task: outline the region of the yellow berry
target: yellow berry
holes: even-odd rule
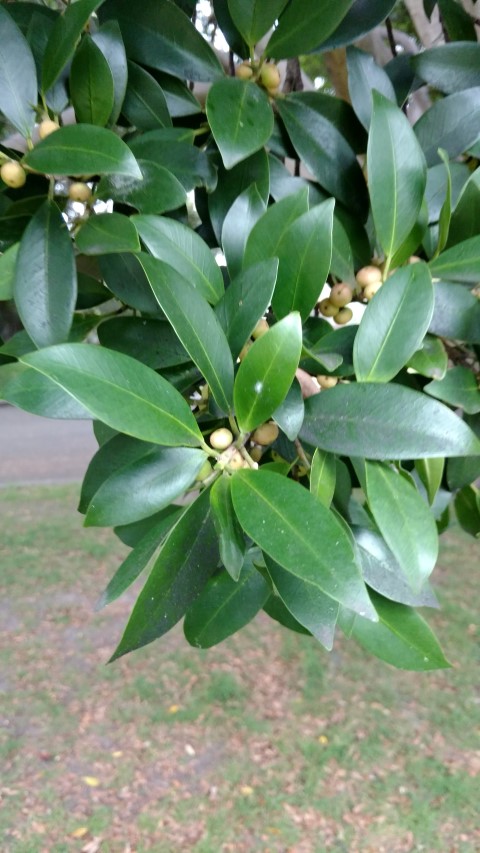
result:
[[[58,130],[60,126],[57,122],[47,118],[42,121],[38,129],[39,137],[42,141],[44,139],[52,133]]]
[[[211,445],[214,449],[220,450],[224,450],[232,444],[233,440],[233,435],[231,431],[227,428],[220,428],[211,433],[209,440]]]
[[[8,161],[3,164],[0,170],[1,177],[5,184],[12,188],[20,188],[26,183],[26,174],[21,164],[16,161]]]
[[[279,434],[279,428],[274,422],[266,422],[256,429],[251,437],[253,441],[257,444],[264,446],[270,445],[272,443],[276,440]]]
[[[90,187],[86,184],[82,182],[73,182],[70,186],[68,192],[69,198],[73,201],[81,202],[85,203],[89,201],[92,195],[92,191]]]
[[[237,449],[231,458],[228,463],[228,467],[234,470],[238,470],[244,467],[249,467],[247,462],[246,466],[245,463],[246,461]]]
[[[345,325],[351,321],[353,317],[353,313],[351,309],[347,307],[343,307],[338,313],[335,318],[335,323],[339,325]]]
[[[356,277],[357,282],[363,289],[371,283],[382,282],[382,271],[377,267],[372,265],[370,266],[366,266],[362,268],[357,272]]]
[[[241,79],[246,80],[250,79],[253,75],[253,70],[251,66],[248,62],[243,62],[235,67],[235,74],[237,78]]]
[[[274,93],[278,90],[280,83],[280,73],[277,67],[274,63],[267,63],[262,65],[259,76],[261,84],[270,92]]]
[[[322,389],[329,389],[334,387],[338,382],[337,377],[324,375],[317,375],[316,379],[318,383]]]
[[[326,317],[334,317],[338,314],[339,310],[338,306],[334,305],[329,298],[325,298],[318,303],[317,307],[321,314]]]
[[[344,282],[341,282],[334,285],[331,290],[329,297],[330,302],[337,307],[341,308],[351,302],[353,297],[353,291],[349,284]]]
[[[373,282],[366,286],[363,292],[363,297],[369,301],[370,301],[382,286],[382,281]]]
[[[255,339],[259,338],[269,331],[269,325],[266,319],[263,318],[258,321],[252,333],[252,337]]]

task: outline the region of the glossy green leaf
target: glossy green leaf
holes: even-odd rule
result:
[[[379,622],[374,624],[356,616],[350,634],[367,652],[400,669],[424,671],[446,668],[450,666],[443,653],[435,636],[423,618],[411,608],[388,600],[372,591],[371,595],[379,616]]]
[[[280,17],[278,25],[268,43],[266,51],[269,56],[279,59],[294,57],[308,52],[322,43],[331,35],[347,13],[352,4],[352,0],[324,0],[322,4],[312,6],[310,0],[291,0]]]
[[[207,118],[212,132],[221,154],[226,170],[231,168],[257,151],[268,141],[273,129],[273,113],[266,94],[260,87],[251,82],[233,78],[229,78],[214,83],[208,93],[206,103]]]
[[[0,371],[0,399],[33,414],[56,419],[87,419],[91,417],[89,411],[49,378],[24,365],[18,363],[3,365]]]
[[[378,238],[387,257],[392,257],[406,239],[416,222],[421,206],[426,184],[426,169],[424,157],[406,116],[386,98],[378,92],[374,92],[372,117],[367,152],[370,197],[373,215]]]
[[[14,283],[14,295],[17,308],[25,328],[36,345],[40,347],[62,342],[67,338],[72,322],[76,298],[77,281],[72,242],[58,207],[51,201],[46,201],[32,218],[22,238],[18,252]]]
[[[444,201],[441,208],[440,213],[438,227],[438,242],[434,257],[437,257],[443,250],[447,244],[452,210],[452,184],[448,156],[444,150],[440,149],[439,154],[444,164],[447,174],[446,192]]]
[[[442,379],[447,369],[448,361],[448,356],[443,343],[440,339],[431,335],[427,335],[423,340],[421,348],[415,352],[408,362],[408,366],[412,368],[422,375],[434,379]]]
[[[416,56],[412,57],[411,61],[416,72],[423,80],[440,91],[447,93],[453,93],[480,86],[480,44],[459,41],[454,43],[438,45],[428,50],[423,51]]]
[[[85,255],[95,255],[128,252],[140,252],[140,243],[137,231],[133,223],[127,216],[116,212],[92,215],[76,234],[76,244],[79,250]]]
[[[480,536],[480,508],[479,493],[477,488],[470,486],[466,486],[457,493],[454,502],[455,510],[458,521],[461,527],[470,535],[479,538]]]
[[[268,572],[283,602],[295,619],[302,625],[328,650],[332,649],[339,608],[337,601],[323,593],[319,588],[317,582],[297,577],[266,555],[265,559]]]
[[[455,366],[448,370],[443,378],[439,380],[435,379],[424,387],[424,391],[434,397],[452,406],[461,408],[469,414],[475,414],[480,411],[480,389],[474,373],[469,368],[461,366]]]
[[[144,646],[163,635],[180,620],[202,591],[209,577],[215,570],[219,557],[217,539],[212,519],[208,490],[204,490],[182,515],[169,534],[153,566],[145,585],[136,602],[121,640],[111,659],[115,659],[132,650]]]
[[[271,593],[269,585],[255,567],[250,557],[247,556],[239,579],[236,583],[226,572],[219,573],[209,580],[200,595],[187,612],[184,623],[184,634],[190,645],[200,648],[209,648],[221,642],[248,624],[263,607]]]
[[[469,288],[453,282],[441,281],[434,283],[435,303],[434,312],[429,331],[433,334],[452,339],[476,343],[480,343],[480,301],[471,293]]]
[[[414,485],[391,467],[375,462],[365,462],[365,490],[370,510],[380,531],[388,546],[398,561],[413,590],[418,592],[434,568],[438,555],[438,534],[431,512]]]
[[[272,417],[290,441],[294,441],[297,437],[302,425],[304,416],[304,402],[301,388],[299,383],[295,378],[282,404],[273,412]]]
[[[265,553],[296,578],[316,586],[319,591],[369,618],[376,618],[355,562],[355,553],[350,540],[337,518],[303,487],[281,475],[260,471],[238,471],[232,479],[232,494],[235,511],[243,528]]]
[[[228,0],[228,7],[232,20],[248,45],[254,46],[268,30],[272,27],[286,5],[287,0],[271,0],[267,4],[261,0]]]
[[[430,458],[415,460],[415,469],[426,491],[428,499],[430,505],[433,505],[442,482],[445,464],[445,460],[441,458]]]
[[[480,169],[477,168],[465,183],[459,196],[451,218],[447,246],[449,247],[459,243],[476,235],[480,232]]]
[[[216,185],[217,179],[216,171],[206,151],[194,146],[192,131],[182,129],[165,127],[158,130],[147,131],[129,140],[129,145],[135,156],[155,163],[171,172],[179,181],[187,192],[198,186],[205,186],[210,193]]]
[[[476,283],[480,280],[480,236],[476,235],[446,250],[436,258],[430,262],[429,266],[433,277],[445,279],[450,279],[454,281]]]
[[[248,432],[268,419],[285,398],[292,382],[299,362],[301,351],[301,327],[300,316],[295,312],[287,316],[254,343],[241,363],[235,380],[234,395],[235,411],[241,430]]]
[[[338,26],[330,36],[318,46],[318,53],[356,42],[364,35],[372,30],[378,25],[382,23],[392,10],[397,0],[355,0]]]
[[[456,0],[438,0],[438,6],[442,22],[442,26],[446,32],[449,40],[453,42],[464,41],[471,41],[475,42],[477,39],[474,20],[473,16],[468,11],[466,6],[465,8]]]
[[[286,607],[280,597],[276,594],[272,594],[264,605],[263,609],[272,619],[288,629],[304,635],[310,635],[310,632],[297,621]]]
[[[140,5],[127,0],[106,0],[99,11],[101,21],[113,19],[118,21],[129,58],[183,79],[209,81],[217,79],[223,75],[223,69],[212,48],[197,30],[191,20],[170,0],[144,0]]]
[[[218,157],[217,184],[215,189],[208,197],[208,209],[212,226],[218,241],[221,243],[221,235],[224,219],[236,198],[254,182],[263,200],[267,203],[269,196],[269,165],[266,151],[262,148],[250,157],[240,163],[232,169],[226,170]]]
[[[117,122],[125,95],[128,77],[127,62],[125,48],[118,23],[112,19],[102,26],[91,36],[93,41],[100,49],[108,64],[113,82],[113,105],[108,124],[113,125]]]
[[[289,225],[280,240],[276,249],[276,254],[279,259],[279,271],[272,302],[273,310],[278,318],[282,318],[292,311],[299,311],[303,322],[307,319],[316,303],[329,272],[332,254],[332,237],[334,201],[330,200],[316,206]]]
[[[231,479],[223,475],[213,483],[210,493],[210,497],[213,520],[219,541],[220,557],[223,564],[228,573],[234,581],[238,581],[244,563],[246,546],[244,536],[235,514],[231,494]]]
[[[196,447],[202,443],[201,435],[189,406],[172,385],[149,368],[128,356],[84,343],[51,347],[22,357],[22,361],[50,379],[88,410],[92,416],[121,432],[155,443],[173,446],[183,445]]]
[[[365,181],[354,151],[345,137],[335,125],[330,115],[325,113],[324,103],[321,96],[317,98],[317,93],[308,92],[293,94],[277,102],[277,108],[293,145],[300,158],[314,175],[322,187],[343,203],[353,212],[364,220],[366,218],[367,196]]]
[[[115,535],[125,544],[131,548],[135,548],[153,526],[162,521],[165,526],[165,534],[171,528],[185,510],[185,506],[170,505],[170,506],[147,518],[127,525],[115,526],[114,531]],[[99,421],[94,421],[93,427],[97,440],[99,440],[98,431],[106,428]],[[111,430],[107,426],[106,430]],[[110,441],[107,435],[107,441]]]
[[[85,521],[85,526],[110,526],[127,524],[149,516],[163,508],[182,495],[192,483],[207,458],[204,451],[192,448],[180,447],[147,449],[144,455],[116,470],[102,484],[92,498],[87,510]]]
[[[46,174],[67,174],[77,176],[100,174],[121,174],[141,179],[141,171],[132,153],[123,141],[110,130],[86,124],[62,127],[39,143],[25,156],[24,161],[30,167]]]
[[[203,296],[184,278],[165,262],[142,254],[141,261],[156,299],[172,325],[185,348],[205,378],[218,405],[225,412],[230,411],[233,397],[233,362],[227,340],[215,313]]]
[[[433,313],[434,303],[434,294],[431,278],[427,266],[422,263],[415,263],[402,268],[385,281],[375,298],[370,301],[362,318],[355,340],[353,354],[355,371],[358,381],[375,382],[389,382],[408,361],[421,344],[429,327]]]
[[[141,253],[134,255],[126,253],[121,253],[99,257],[99,264],[105,282],[111,292],[124,303],[142,312],[149,314],[159,313],[159,306],[153,294],[147,277],[140,263]]]
[[[102,52],[92,39],[87,35],[82,40],[72,60],[70,75],[69,79],[71,98],[77,121],[104,127],[108,122],[114,107],[114,80],[108,63]]]
[[[336,482],[336,460],[333,454],[323,451],[317,448],[314,453],[311,464],[310,477],[310,491],[323,505],[329,508],[334,495]]]
[[[476,87],[437,100],[421,117],[414,126],[414,130],[429,166],[439,162],[438,148],[444,149],[452,160],[468,149],[479,138],[480,94],[480,87]]]
[[[106,480],[120,470],[140,460],[149,452],[154,449],[158,449],[153,443],[142,441],[127,435],[115,433],[112,437],[104,441],[90,461],[82,483],[81,492],[78,507],[80,513],[85,514],[94,496]]]
[[[374,89],[396,105],[395,91],[389,77],[380,65],[376,63],[372,55],[355,47],[348,47],[347,52],[348,86],[352,105],[360,121],[367,130],[370,126],[372,110],[372,96]]]
[[[76,45],[91,15],[101,4],[103,0],[77,0],[77,2],[66,7],[57,18],[53,27],[45,52],[42,77],[42,88],[44,92],[48,91],[59,77],[65,66],[74,53]]]
[[[175,176],[168,170],[154,162],[138,159],[138,164],[142,174],[142,180],[121,176],[109,176],[102,179],[97,187],[96,194],[97,198],[110,199],[121,202],[135,208],[143,214],[159,214],[176,209],[184,205],[186,200],[186,193],[184,188]]]
[[[34,59],[27,41],[19,28],[8,13],[7,8],[3,4],[0,8],[0,111],[15,128],[25,137],[30,138],[35,122],[35,115],[34,108],[37,102],[37,77]]]
[[[97,332],[100,343],[107,348],[119,351],[136,359],[154,369],[166,368],[190,362],[190,357],[180,342],[174,330],[167,321],[129,316],[131,317],[114,317],[102,322],[98,328]]]
[[[193,288],[211,304],[216,304],[224,292],[223,278],[220,270],[210,250],[204,241],[190,228],[171,219],[143,215],[134,217],[133,221],[142,241],[153,256],[160,259],[171,266],[188,281]]]
[[[215,312],[227,338],[234,359],[236,359],[255,327],[259,319],[264,315],[270,304],[277,276],[278,262],[276,258],[272,258],[253,265],[242,272],[232,281],[222,297],[215,307]]]
[[[138,129],[143,130],[155,129],[161,126],[171,126],[172,124],[165,96],[161,87],[154,77],[140,66],[132,62],[128,62],[128,83],[122,109],[122,113],[127,117],[128,121]]]
[[[222,244],[230,276],[233,278],[241,272],[247,239],[252,229],[256,223],[265,212],[266,205],[254,183],[238,196],[229,210],[224,221],[222,231]]]
[[[0,301],[8,300],[12,299],[16,264],[20,243],[15,243],[0,256]]]
[[[160,84],[164,93],[169,113],[172,118],[190,116],[201,112],[201,106],[194,94],[188,87],[185,82],[163,72],[155,71],[155,78]]]
[[[427,183],[425,193],[425,198],[428,209],[428,217],[429,223],[433,223],[438,222],[447,191],[448,174],[443,163],[439,163],[427,169]],[[463,189],[471,174],[465,163],[453,162],[449,161],[449,170],[451,182],[451,202],[454,208]],[[465,236],[473,236],[469,234]]]
[[[303,214],[308,211],[308,193],[306,189],[301,189],[300,191],[284,199],[269,207],[253,228],[247,242],[244,259],[244,268],[270,257],[277,257],[280,245],[290,225]]]
[[[405,459],[433,457],[480,455],[480,441],[461,419],[445,406],[412,389],[394,384],[357,383],[339,385],[325,393],[315,395],[305,401],[305,418],[299,437],[312,446],[343,455],[373,459]]]

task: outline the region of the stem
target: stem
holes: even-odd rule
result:
[[[238,449],[243,458],[247,461],[250,467],[256,470],[258,469],[258,463],[254,462],[250,456],[244,445],[241,445]]]
[[[235,437],[238,438],[240,435],[240,431],[238,427],[237,423],[233,414],[229,414],[228,418],[230,427]]]
[[[386,260],[383,275],[383,281],[385,281],[388,277],[390,270],[392,260],[392,256],[390,255],[389,254]]]
[[[398,52],[397,50],[397,46],[395,42],[391,20],[389,17],[387,17],[385,23],[386,24],[387,36],[392,55],[395,58]]]
[[[299,458],[303,463],[308,470],[312,469],[311,468],[311,463],[306,455],[302,445],[299,439],[297,438],[294,443]]]

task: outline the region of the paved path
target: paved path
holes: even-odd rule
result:
[[[0,486],[11,484],[56,483],[79,482],[83,477],[87,466],[97,446],[92,430],[91,421],[56,420],[39,417],[7,405],[0,405]]]

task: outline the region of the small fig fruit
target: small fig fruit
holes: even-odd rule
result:
[[[261,318],[256,325],[252,333],[252,337],[255,339],[262,337],[265,333],[269,331],[269,325],[266,319]]]
[[[266,422],[257,428],[254,432],[251,437],[254,442],[262,446],[267,446],[273,443],[277,438],[279,434],[279,427],[273,422]]]
[[[58,130],[60,126],[58,123],[46,117],[40,124],[38,130],[39,137],[42,141],[44,139],[52,133]]]
[[[5,184],[12,188],[20,188],[26,183],[26,173],[20,163],[14,160],[5,162],[0,168],[0,175]]]
[[[70,186],[68,192],[69,198],[73,201],[86,203],[90,200],[92,195],[92,191],[90,187],[85,183],[81,182],[73,182]]]
[[[334,285],[331,290],[329,297],[330,302],[337,307],[342,308],[352,301],[353,295],[353,291],[349,284],[344,282],[341,282]]]
[[[329,298],[325,298],[318,303],[317,307],[321,314],[326,317],[335,317],[339,311],[339,307],[332,303]]]
[[[370,265],[362,268],[357,272],[356,276],[356,280],[360,287],[364,288],[371,283],[382,282],[382,273],[380,269],[376,266]]]
[[[335,387],[338,382],[338,378],[333,376],[321,375],[317,375],[316,379],[318,383],[322,389],[329,389]]]
[[[222,451],[228,448],[232,444],[233,440],[233,435],[231,431],[227,428],[219,428],[212,432],[209,439],[211,446],[215,449]]]

